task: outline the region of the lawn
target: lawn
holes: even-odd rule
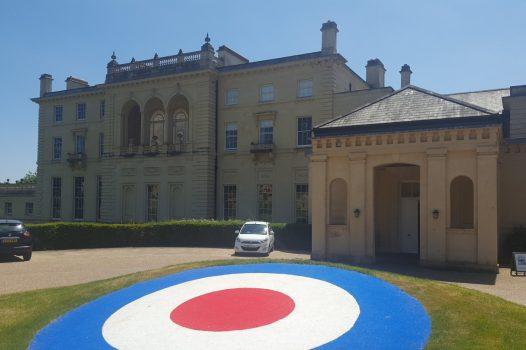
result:
[[[432,331],[427,349],[526,349],[526,308],[486,294],[452,285],[385,272],[339,264],[330,264],[326,265],[349,269],[373,275],[396,285],[415,297],[424,305],[432,320]],[[69,287],[47,289],[6,295],[0,297],[0,349],[26,349],[36,332],[51,321],[67,311],[107,293],[130,285],[136,282],[178,272],[183,270],[218,265],[249,263],[277,262],[300,263],[297,261],[256,259],[247,261],[233,260],[184,264]]]

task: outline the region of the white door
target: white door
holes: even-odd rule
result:
[[[403,183],[402,188],[400,202],[399,232],[400,242],[400,248],[402,253],[418,254],[419,234],[419,198],[418,183]]]

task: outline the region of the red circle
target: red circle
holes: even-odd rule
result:
[[[273,290],[256,288],[236,288],[211,292],[188,300],[175,308],[170,315],[171,320],[178,325],[195,330],[219,332],[223,331],[244,330],[271,324],[289,315],[294,309],[296,303],[287,295]]]

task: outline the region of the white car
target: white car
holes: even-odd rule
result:
[[[274,232],[268,222],[254,221],[244,222],[241,230],[236,230],[237,237],[235,241],[235,253],[261,253],[267,255],[274,250]]]

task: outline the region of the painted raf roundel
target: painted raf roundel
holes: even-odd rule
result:
[[[283,264],[249,264],[206,268],[187,271],[145,282],[111,293],[66,314],[40,331],[30,345],[30,349],[145,349],[327,349],[420,349],[424,347],[430,332],[430,320],[419,302],[396,287],[373,277],[351,271],[317,265]]]

